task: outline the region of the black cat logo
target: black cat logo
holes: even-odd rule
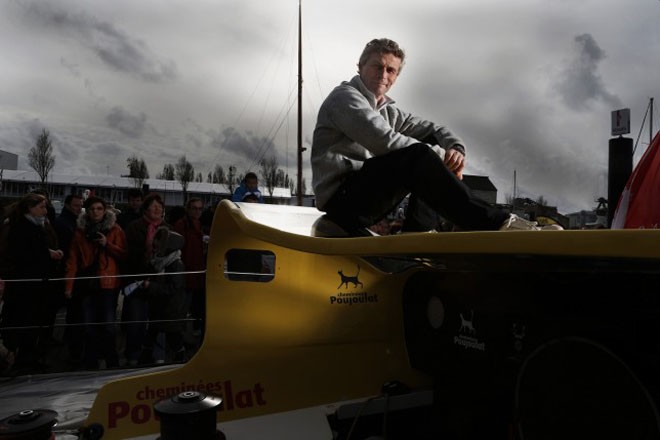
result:
[[[357,273],[353,276],[348,276],[344,274],[342,270],[339,270],[338,273],[341,279],[341,282],[337,288],[338,289],[342,287],[342,285],[348,288],[348,283],[352,283],[354,287],[358,286],[363,287],[363,283],[359,281],[360,266],[357,264]]]

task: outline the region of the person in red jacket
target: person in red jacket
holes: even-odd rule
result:
[[[200,220],[204,208],[203,201],[199,198],[190,198],[186,204],[186,215],[174,224],[174,230],[184,237],[184,245],[182,249],[182,260],[187,272],[206,271],[206,252],[208,241],[208,236],[204,234]],[[186,277],[187,300],[191,316],[195,319],[193,327],[196,333],[203,334],[204,326],[203,321],[205,317],[205,273],[189,273]]]
[[[72,241],[66,266],[66,279],[65,296],[69,298],[75,295],[80,295],[83,309],[83,322],[90,325],[85,328],[85,347],[84,352],[85,364],[88,369],[95,369],[99,367],[99,360],[104,359],[108,367],[119,367],[116,345],[116,312],[121,281],[117,276],[120,272],[119,265],[127,256],[127,242],[124,232],[116,222],[115,212],[109,209],[103,198],[92,196],[84,201],[85,213],[78,218],[77,227]],[[93,325],[104,322],[113,323],[106,325]]]

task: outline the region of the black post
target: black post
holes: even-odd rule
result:
[[[173,397],[164,399],[154,404],[154,410],[160,418],[160,427],[161,435],[158,440],[175,440],[184,439],[207,440],[226,440],[225,434],[216,429],[216,413],[222,403],[222,398],[195,391],[185,391]]]
[[[621,194],[632,172],[633,146],[633,140],[629,138],[620,137],[609,140],[609,158],[608,181],[608,221],[607,226],[611,227],[614,214]]]
[[[0,439],[15,440],[49,440],[55,438],[51,429],[57,422],[57,412],[46,409],[35,409],[33,410],[25,410],[0,420]]]

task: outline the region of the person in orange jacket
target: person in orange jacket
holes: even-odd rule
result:
[[[75,233],[72,241],[66,266],[66,279],[65,295],[68,299],[75,295],[81,297],[83,312],[83,322],[87,324],[111,323],[107,325],[88,325],[85,330],[85,366],[89,369],[96,369],[99,365],[99,360],[104,359],[108,367],[115,367],[119,366],[116,345],[116,313],[119,291],[121,285],[119,264],[127,256],[127,242],[124,232],[117,223],[114,211],[108,208],[104,199],[93,196],[84,201],[85,212],[79,216]]]

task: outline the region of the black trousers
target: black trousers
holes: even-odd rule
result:
[[[436,228],[438,215],[451,222],[463,230],[498,230],[508,217],[508,213],[472,196],[470,189],[450,171],[439,156],[427,144],[419,143],[384,155],[371,158],[365,161],[361,169],[350,174],[344,181],[323,209],[330,219],[349,231],[370,226],[378,222],[389,213],[410,193],[410,198],[403,231],[426,231]]]

